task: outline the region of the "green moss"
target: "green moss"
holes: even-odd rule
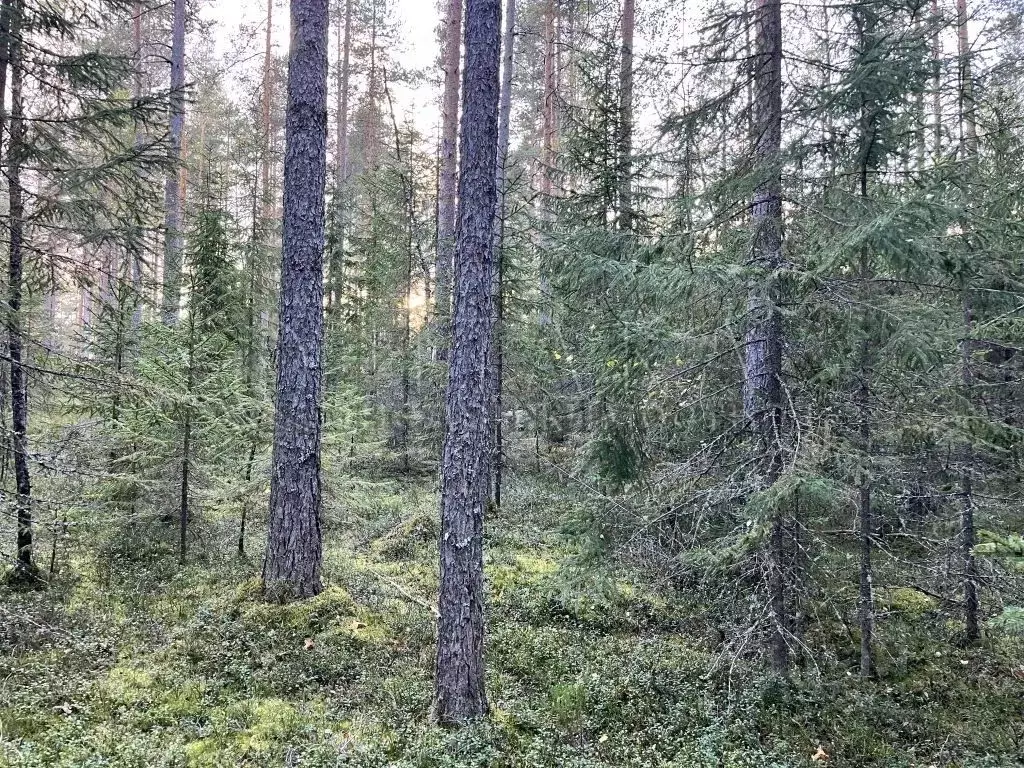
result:
[[[886,610],[900,614],[907,618],[919,618],[939,607],[938,601],[932,597],[912,588],[902,587],[877,589],[878,605]]]

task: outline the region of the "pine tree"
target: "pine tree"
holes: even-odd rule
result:
[[[493,234],[496,193],[495,177],[498,143],[499,68],[501,41],[501,0],[468,0],[465,33],[466,64],[464,73],[460,149],[458,236],[455,270],[455,305],[450,373],[446,397],[445,439],[443,448],[440,557],[441,577],[437,653],[435,671],[435,716],[440,723],[459,724],[484,716],[488,708],[484,684],[483,521],[489,492],[492,408],[486,373],[493,335]]]
[[[284,220],[277,362],[277,390],[268,541],[263,570],[263,590],[269,600],[283,601],[314,596],[322,590],[321,569],[322,552],[320,459],[323,334],[323,280],[322,267],[325,233],[324,195],[326,175],[326,94],[328,13],[327,0],[293,0],[291,7],[291,48],[289,61],[284,192]]]

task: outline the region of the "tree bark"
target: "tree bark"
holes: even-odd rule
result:
[[[635,0],[623,0],[622,30],[618,150],[619,160],[619,211],[619,230],[630,231],[633,226],[632,195],[632,147],[633,125],[633,46],[635,22]]]
[[[751,209],[753,239],[750,263],[759,276],[748,297],[748,328],[745,339],[743,400],[745,416],[763,453],[762,482],[768,488],[779,478],[782,465],[781,427],[782,413],[782,324],[774,282],[774,273],[782,264],[782,228],[781,173],[778,165],[781,148],[782,104],[781,94],[782,24],[780,0],[757,0],[755,9],[754,96],[754,162],[761,179],[754,193]],[[767,563],[767,581],[773,626],[770,632],[769,653],[774,670],[782,676],[789,672],[789,654],[786,636],[789,620],[785,596],[786,522],[781,512],[772,518]]]
[[[130,327],[135,335],[141,326],[143,311],[143,266],[142,215],[138,210],[141,206],[141,192],[137,190],[133,225],[132,240],[130,248],[130,261],[133,307]],[[133,84],[133,96],[136,103],[140,104],[143,97],[143,80],[144,50],[142,30],[142,3],[137,1],[133,6],[133,49],[134,61]],[[135,131],[135,152],[141,156],[144,147],[145,137],[140,123]],[[141,184],[141,180],[136,180],[135,184]]]
[[[165,243],[163,285],[163,323],[171,327],[177,324],[179,315],[184,244],[183,223],[183,203],[181,190],[182,168],[182,138],[184,122],[185,96],[184,53],[186,0],[174,0],[172,26],[170,93],[169,156],[171,166],[165,182]]]
[[[557,116],[557,101],[558,97],[556,63],[557,8],[554,0],[546,0],[544,11],[544,62],[542,145],[541,192],[543,196],[542,205],[549,206],[549,199],[553,192],[553,174],[558,131]]]
[[[860,634],[860,677],[866,679],[875,675],[873,644],[875,621],[872,556],[874,540],[874,518],[872,505],[873,455],[870,402],[873,373],[871,365],[872,344],[871,301],[866,298],[862,302],[863,307],[860,354],[857,391],[854,397],[860,420],[859,427],[863,465],[859,479],[858,529],[859,543],[859,584],[858,615]],[[859,193],[863,206],[862,216],[869,216],[869,187],[871,148],[876,144],[878,128],[876,117],[877,111],[867,96],[863,94],[860,109],[860,142]],[[863,16],[858,16],[860,37],[859,43],[862,50],[877,44],[877,19],[871,8],[866,8]],[[870,291],[872,275],[869,246],[865,242],[860,251],[859,277],[866,293]]]
[[[466,58],[461,126],[458,233],[455,270],[455,306],[442,469],[440,564],[441,575],[435,685],[435,715],[440,723],[459,724],[484,716],[487,710],[484,674],[484,644],[483,521],[489,486],[489,463],[491,443],[491,406],[486,375],[493,331],[493,232],[496,198],[501,0],[468,0],[465,35]]]
[[[872,557],[874,528],[872,506],[872,488],[870,467],[865,467],[860,478],[858,514],[858,532],[860,548],[858,617],[861,636],[860,643],[860,678],[867,679],[875,675],[873,644],[875,618],[873,596],[873,576]],[[870,461],[871,451],[870,402],[870,373],[867,366],[867,342],[863,344],[860,376],[861,380],[856,397],[860,418],[860,435],[866,463]]]
[[[329,306],[336,311],[342,298],[343,290],[344,255],[346,220],[346,188],[348,173],[348,121],[352,20],[352,0],[344,0],[343,21],[339,20],[338,41],[337,111],[335,127],[337,151],[335,173],[335,226],[337,242],[332,252],[329,266],[330,288],[328,299]]]
[[[184,565],[186,561],[187,547],[187,529],[190,513],[190,479],[192,440],[192,419],[191,402],[185,405],[183,428],[180,495],[179,512],[179,564]],[[196,345],[194,320],[190,317],[189,321],[191,325],[189,342],[188,359],[187,387],[186,391],[190,401],[194,384],[195,345]]]
[[[940,35],[940,28],[941,16],[939,11],[938,0],[932,0],[931,11],[933,30],[932,46],[933,132],[933,162],[937,163],[941,160],[942,148],[942,122],[941,75],[942,45]]]
[[[463,0],[448,0],[443,45],[444,90],[442,104],[442,126],[440,158],[437,234],[437,259],[435,267],[435,310],[438,338],[435,343],[437,359],[447,359],[450,333],[453,262],[456,245],[456,227],[458,168],[457,144],[458,140],[461,36],[463,16]]]
[[[273,218],[273,200],[270,181],[271,169],[272,126],[271,124],[273,89],[272,51],[273,33],[273,0],[267,0],[266,11],[266,20],[261,107],[262,113],[262,136],[261,183],[263,206],[264,236],[267,237],[267,223]]]
[[[6,102],[7,76],[10,63],[13,45],[12,24],[16,24],[18,20],[14,16],[17,0],[1,0],[0,5],[0,145],[2,145],[3,135],[7,123]],[[20,14],[20,3],[17,8]]]
[[[962,448],[961,493],[961,554],[964,572],[963,581],[966,640],[971,644],[980,638],[979,600],[977,588],[977,565],[973,550],[976,544],[975,507],[973,489],[973,476],[975,465],[973,444],[968,439]],[[970,179],[974,181],[977,159],[978,144],[967,6],[966,0],[957,0],[957,28],[958,34],[960,119],[964,145],[963,149]],[[961,344],[961,376],[965,395],[970,403],[973,384],[970,338],[974,323],[974,308],[969,291],[965,285],[962,294],[962,307],[964,322],[964,339]],[[965,237],[970,235],[969,220],[963,226]]]
[[[23,94],[24,78],[24,64],[22,56],[21,24],[24,7],[22,0],[15,0],[11,9],[10,62],[11,74],[11,101],[10,138],[8,146],[9,237],[8,308],[7,318],[8,338],[8,352],[10,359],[13,452],[17,497],[16,571],[22,576],[33,577],[36,571],[33,559],[33,524],[30,473],[28,459],[28,416],[27,372],[23,362],[22,311],[24,223],[25,215],[21,173],[25,150],[25,127]]]
[[[320,468],[323,337],[323,255],[325,240],[325,210],[324,197],[326,176],[328,0],[292,0],[284,177],[283,232],[277,361],[277,389],[268,541],[263,570],[263,590],[268,599],[280,601],[310,597],[322,591],[321,486]]]

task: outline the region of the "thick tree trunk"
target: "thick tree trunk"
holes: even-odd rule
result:
[[[618,150],[619,162],[618,218],[620,231],[630,231],[633,225],[632,196],[632,146],[633,122],[633,45],[635,22],[635,0],[624,0],[622,16],[622,31],[620,89]]]
[[[439,359],[447,359],[450,334],[453,262],[456,246],[456,228],[458,165],[457,144],[458,138],[461,36],[463,16],[463,0],[448,0],[444,31],[443,54],[444,88],[442,102],[442,123],[437,220],[437,258],[435,268],[435,322],[437,330],[436,354]]]
[[[185,0],[173,0],[170,95],[169,154],[171,166],[165,184],[165,234],[162,319],[165,325],[176,325],[179,317],[184,244],[183,223],[183,202],[181,190],[182,168],[182,138],[184,122],[185,96],[184,48],[185,44],[185,23],[186,5]]]
[[[492,498],[495,508],[500,508],[503,476],[503,378],[504,356],[502,334],[502,327],[504,320],[504,241],[507,189],[507,167],[510,141],[511,95],[514,66],[514,53],[516,14],[516,0],[505,0],[502,63],[502,77],[499,107],[496,185],[497,201],[495,215],[494,249],[493,262],[496,266],[496,271],[493,292],[494,314],[494,348],[491,366],[491,383],[493,403],[494,443],[492,458],[493,483]]]
[[[754,63],[754,164],[762,178],[754,194],[751,209],[753,240],[750,263],[760,276],[760,282],[752,288],[748,300],[749,323],[744,347],[744,415],[758,441],[759,450],[763,451],[762,482],[768,487],[778,479],[782,465],[781,427],[782,411],[782,323],[773,286],[773,272],[782,264],[782,237],[781,173],[778,164],[781,147],[782,103],[781,97],[782,25],[780,0],[757,0],[755,12],[756,33]],[[771,533],[767,555],[767,580],[773,625],[770,631],[769,653],[774,670],[783,676],[789,672],[789,653],[786,635],[789,620],[786,602],[786,521],[780,512],[771,521]]]
[[[36,571],[33,559],[33,521],[31,503],[31,487],[28,457],[28,409],[27,372],[23,364],[22,313],[24,223],[24,200],[21,173],[25,150],[25,128],[23,95],[24,69],[22,58],[21,23],[24,6],[21,0],[16,0],[12,6],[10,54],[11,80],[11,104],[10,137],[7,154],[9,198],[9,255],[7,324],[10,365],[14,467],[17,493],[17,546],[16,568],[21,575],[32,577]]]
[[[280,601],[313,596],[321,591],[321,481],[320,472],[323,333],[323,257],[324,247],[327,114],[326,105],[328,0],[292,0],[284,177],[283,234],[277,363],[277,389],[268,541],[263,571],[263,587],[266,598]]]
[[[435,715],[441,723],[463,723],[486,715],[487,705],[484,683],[484,649],[483,518],[488,495],[491,436],[491,405],[486,374],[493,333],[493,232],[496,198],[501,0],[468,0],[465,36],[466,56],[461,130],[458,235],[455,277],[455,307],[442,471],[440,562],[441,576],[435,686]]]

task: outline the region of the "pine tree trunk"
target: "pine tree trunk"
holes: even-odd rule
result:
[[[24,7],[22,0],[15,0],[12,7],[10,53],[11,81],[11,106],[10,137],[7,154],[9,197],[9,255],[7,323],[8,331],[8,352],[10,359],[12,422],[14,465],[17,495],[17,546],[16,569],[22,576],[33,577],[36,571],[33,559],[33,521],[31,503],[31,487],[28,457],[28,408],[27,373],[23,363],[22,310],[24,223],[25,215],[21,173],[25,150],[25,128],[23,95],[24,67],[22,56],[21,23]]]
[[[448,0],[444,31],[443,54],[444,87],[442,105],[442,127],[440,157],[437,235],[437,259],[435,267],[435,320],[438,336],[436,343],[436,357],[443,360],[448,358],[452,293],[453,262],[456,245],[456,229],[458,166],[457,144],[458,140],[460,61],[463,14],[463,0]]]
[[[859,677],[867,679],[874,676],[873,642],[875,621],[872,558],[874,526],[872,503],[872,471],[873,453],[870,404],[872,380],[871,355],[872,348],[870,314],[871,300],[863,299],[862,335],[858,375],[859,379],[855,402],[860,421],[859,427],[864,464],[859,480],[858,531],[860,547],[858,617],[861,636]],[[869,184],[871,147],[876,143],[878,128],[873,107],[864,96],[860,109],[860,143],[859,193],[863,206],[862,215],[867,216],[869,211]],[[877,19],[871,8],[866,8],[860,30],[860,46],[865,50],[874,42],[877,26]],[[859,276],[866,292],[870,290],[872,275],[869,247],[864,243],[860,253]]]
[[[184,242],[183,225],[183,203],[181,190],[182,168],[182,138],[184,122],[185,96],[184,48],[185,42],[185,21],[186,5],[185,0],[174,0],[172,26],[170,94],[169,157],[171,165],[165,184],[165,243],[163,285],[163,306],[162,319],[165,325],[176,325],[179,317]]]
[[[336,242],[331,254],[329,269],[329,287],[328,304],[335,312],[342,299],[344,288],[344,257],[346,222],[346,188],[348,172],[348,126],[352,17],[352,0],[342,0],[344,4],[344,14],[339,16],[338,41],[337,110],[335,128],[335,140],[337,151],[335,173],[335,203],[334,207]]]
[[[976,544],[976,530],[974,514],[973,474],[975,470],[974,448],[968,440],[962,448],[961,493],[961,554],[964,572],[963,581],[966,640],[971,644],[980,638],[979,603],[977,588],[977,565],[973,551]],[[957,18],[959,65],[959,94],[961,122],[964,145],[963,149],[970,179],[975,180],[978,147],[967,4],[966,0],[957,0]],[[961,345],[961,374],[965,395],[970,403],[973,385],[970,338],[974,323],[974,311],[969,291],[966,286],[962,292],[962,307],[964,322],[964,339]],[[963,227],[965,238],[970,236],[969,221]]]
[[[12,25],[18,21],[14,16],[15,6],[20,0],[1,0],[0,5],[0,145],[2,145],[3,133],[6,127],[7,118],[6,109],[6,100],[7,78],[13,46]]]
[[[866,679],[873,677],[875,672],[873,653],[874,620],[872,551],[873,547],[873,533],[872,490],[870,468],[865,468],[860,479],[858,515],[858,531],[860,547],[858,617],[861,636],[860,645],[860,677]],[[860,413],[860,434],[866,461],[870,461],[871,447],[870,413],[869,408],[870,391],[869,374],[867,367],[867,342],[862,348],[861,381],[857,395],[857,406]]]
[[[622,18],[622,35],[621,58],[618,152],[619,158],[618,198],[619,230],[628,232],[633,228],[632,189],[633,79],[633,45],[635,22],[635,0],[624,0]]]
[[[780,0],[757,0],[755,11],[756,31],[754,65],[754,164],[762,178],[754,194],[751,209],[753,241],[750,263],[761,278],[748,297],[749,326],[746,333],[744,353],[744,414],[763,452],[762,483],[769,487],[778,479],[782,465],[781,429],[782,409],[782,324],[772,283],[773,273],[782,263],[782,227],[781,176],[778,164],[781,146],[782,102],[781,97],[782,25]],[[774,670],[781,675],[789,674],[789,653],[786,635],[789,621],[785,595],[786,521],[780,512],[772,518],[767,563],[767,580],[773,625],[770,631],[769,652]]]
[[[263,571],[263,589],[268,600],[282,601],[313,596],[322,591],[321,488],[320,468],[323,335],[323,255],[325,239],[325,183],[326,179],[328,0],[292,0],[284,177],[283,235],[277,361],[277,389],[268,541]]]
[[[262,119],[261,185],[263,206],[264,236],[269,239],[269,223],[273,216],[273,200],[270,181],[271,171],[272,126],[271,122],[273,91],[272,50],[273,36],[273,8],[274,0],[267,0],[266,11],[266,25],[264,51],[262,91],[261,103]]]
[[[938,0],[932,0],[931,9],[931,22],[933,26],[932,58],[933,136],[933,163],[939,163],[942,153],[942,120],[941,77],[942,47],[940,35],[940,28],[941,16],[939,11]]]
[[[492,460],[493,483],[492,498],[495,508],[500,508],[503,476],[503,381],[504,357],[502,333],[504,317],[504,242],[506,207],[507,166],[510,142],[511,94],[514,69],[514,53],[516,14],[516,0],[505,0],[502,63],[502,76],[499,108],[496,186],[497,202],[496,206],[493,262],[496,266],[496,271],[493,292],[494,314],[494,348],[491,366],[491,383],[493,403],[494,445]]]
[[[461,130],[458,235],[455,270],[455,308],[443,454],[440,556],[441,576],[435,686],[435,715],[440,723],[459,724],[484,716],[487,710],[484,674],[484,644],[483,521],[489,486],[489,464],[491,444],[491,405],[486,374],[493,333],[493,232],[496,198],[501,0],[468,0],[465,36],[466,57]]]
[[[544,40],[543,103],[542,107],[543,121],[542,126],[541,181],[542,205],[548,206],[553,190],[553,175],[558,131],[557,116],[558,97],[556,63],[557,8],[554,0],[546,0],[544,8]]]
[[[133,224],[132,241],[130,247],[130,264],[133,307],[131,321],[133,335],[141,327],[143,312],[143,251],[142,234],[141,189],[135,192],[136,199],[133,214]],[[133,6],[133,52],[134,56],[133,95],[136,103],[141,103],[143,96],[143,79],[144,51],[142,29],[142,3],[137,1]],[[135,152],[141,155],[146,140],[141,125],[136,128],[135,139]],[[136,180],[136,184],[141,184],[141,180]]]
[[[554,177],[558,139],[558,85],[556,55],[558,12],[555,0],[546,0],[544,7],[544,41],[540,173],[540,217],[548,226],[554,217],[553,197],[554,191]],[[539,269],[540,306],[537,323],[542,327],[550,326],[553,322],[552,289],[546,252],[550,247],[550,237],[545,225],[537,238]],[[545,415],[545,425],[548,420]]]

